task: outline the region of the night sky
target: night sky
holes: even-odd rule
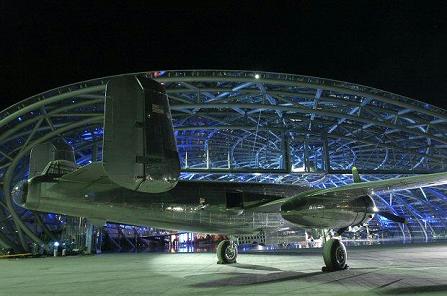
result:
[[[447,109],[447,6],[441,2],[415,1],[295,1],[293,5],[274,0],[268,4],[253,2],[198,1],[195,5],[164,1],[117,2],[103,1],[94,4],[90,2],[66,1],[39,3],[0,0],[0,26],[1,74],[0,105],[1,109],[32,95],[62,85],[98,77],[129,72],[170,69],[192,69],[196,68],[260,70],[317,76],[363,84],[404,95],[442,107]]]

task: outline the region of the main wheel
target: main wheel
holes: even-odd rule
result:
[[[221,264],[227,264],[236,263],[237,253],[238,255],[237,247],[236,243],[233,242],[229,240],[224,240],[219,243],[217,247],[217,251],[218,263]]]
[[[323,256],[327,271],[334,271],[346,269],[347,265],[347,253],[346,248],[342,242],[338,239],[329,239],[325,244],[323,248]]]

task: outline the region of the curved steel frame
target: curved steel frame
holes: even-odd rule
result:
[[[447,170],[447,111],[412,99],[364,86],[343,82],[306,76],[276,73],[220,70],[189,70],[185,71],[164,71],[133,73],[124,75],[147,75],[165,85],[170,100],[178,147],[183,169],[182,178],[235,181],[302,183],[312,186],[336,186],[350,182],[348,174],[352,166],[356,165],[365,180],[380,179],[405,174],[416,174]],[[79,164],[101,159],[102,120],[105,85],[112,76],[78,83],[54,89],[26,99],[0,112],[0,174],[3,196],[0,205],[0,220],[14,222],[1,224],[0,245],[4,247],[20,247],[26,249],[28,241],[42,242],[40,237],[21,216],[23,211],[11,204],[10,187],[27,175],[28,154],[33,145],[60,136],[74,146]],[[405,237],[419,237],[428,239],[445,234],[447,203],[444,187],[406,191],[392,196],[377,196],[378,203],[409,219],[410,223],[403,227],[386,220],[376,219],[378,227]]]

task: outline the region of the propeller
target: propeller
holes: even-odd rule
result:
[[[374,209],[375,213],[385,218],[394,222],[406,224],[406,219],[403,217],[398,216],[392,213],[393,212],[383,211],[378,211],[378,210],[375,206]],[[356,183],[361,183],[362,181],[359,174],[358,170],[354,165],[352,168],[352,172],[353,182]]]
[[[386,211],[379,211],[375,213],[381,216],[394,222],[406,224],[406,219],[403,217],[398,216],[390,212]]]

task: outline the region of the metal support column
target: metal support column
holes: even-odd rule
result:
[[[324,169],[326,173],[329,173],[331,170],[329,153],[328,140],[328,138],[326,134],[323,138],[323,153]]]
[[[93,239],[94,231],[94,225],[90,223],[87,221],[86,229],[85,248],[85,254],[93,254],[94,246],[94,242],[95,240]]]
[[[96,162],[98,159],[98,143],[95,141],[92,146],[92,162]]]
[[[291,167],[290,150],[289,139],[287,133],[283,131],[281,134],[282,136],[282,156],[283,154],[282,163],[282,168],[288,173],[292,172],[291,171]]]
[[[304,159],[304,164],[305,172],[310,172],[309,162],[308,147],[308,139],[306,138],[305,137],[303,145]]]

